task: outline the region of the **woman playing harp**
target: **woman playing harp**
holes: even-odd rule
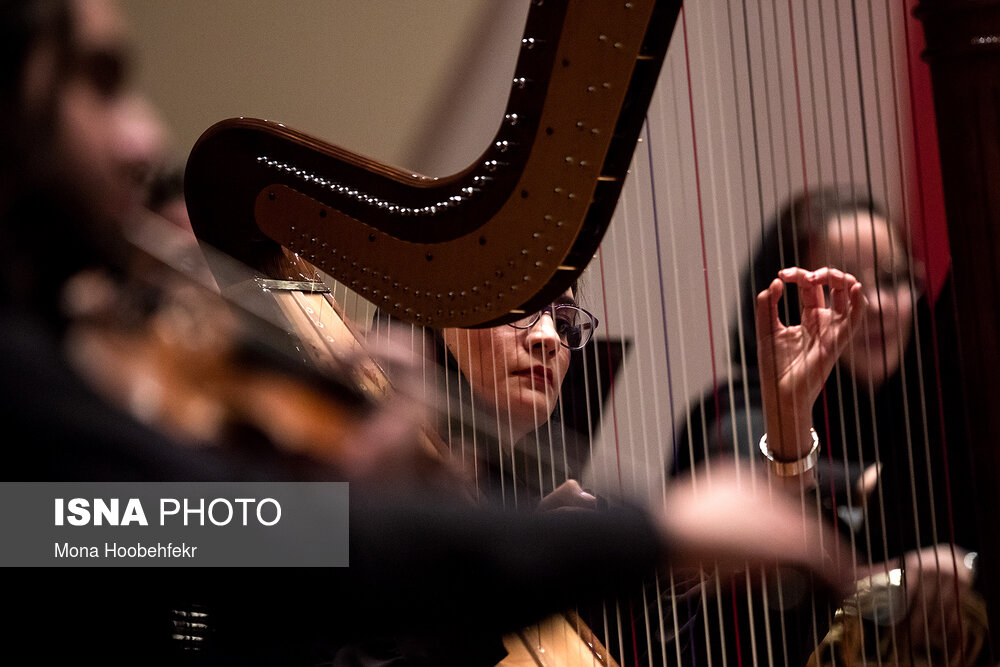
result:
[[[845,539],[856,545],[861,558],[856,566],[858,580],[899,570],[903,583],[897,608],[882,611],[881,626],[868,617],[867,640],[879,646],[868,658],[913,660],[918,664],[971,664],[978,657],[984,630],[972,590],[976,510],[954,353],[948,284],[932,309],[924,287],[923,268],[907,249],[903,231],[858,187],[818,189],[789,201],[766,234],[745,277],[748,289],[760,290],[755,311],[748,310],[742,331],[757,333],[744,343],[758,352],[735,380],[733,397],[724,390],[711,391],[693,407],[688,426],[678,441],[676,474],[708,456],[752,458],[776,470],[779,483],[818,489],[824,515],[838,517]],[[797,665],[814,653],[821,664],[830,657],[831,645],[820,650],[832,611],[816,600],[764,603],[758,598],[753,606],[727,610],[724,625],[709,632],[743,636],[743,647],[751,644],[750,624],[756,614],[758,651],[767,646]],[[867,301],[867,311],[849,337],[827,340],[818,325],[846,303],[845,281]],[[782,268],[797,263],[806,268]],[[834,287],[824,298],[824,286]]]

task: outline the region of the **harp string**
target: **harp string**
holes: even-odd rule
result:
[[[661,223],[660,199],[654,198],[652,208],[655,236],[657,247],[657,273],[660,283],[661,325],[664,331],[663,353],[666,360],[670,402],[671,432],[675,429],[674,416],[679,408],[684,406],[693,393],[687,357],[683,352],[686,348],[686,330],[679,327],[676,347],[683,353],[674,355],[670,340],[668,318],[680,317],[685,310],[681,290],[684,280],[677,250],[681,246],[677,234],[685,217],[684,213],[689,207],[689,188],[682,187],[676,198],[668,195],[667,202],[679,201],[680,206],[668,206]],[[656,166],[663,158],[654,151],[654,145],[672,146],[685,146],[687,137],[683,136],[683,101],[689,97],[688,71],[685,66],[683,75],[677,76],[678,63],[666,72],[669,94],[669,107],[661,106],[654,128],[647,127],[649,140],[649,179],[651,186],[657,182],[657,174],[664,171]],[[698,624],[708,625],[710,621],[704,614],[698,613],[686,624],[686,641],[693,644],[696,636],[694,632]],[[671,276],[664,273],[661,234],[665,227],[669,237]],[[679,631],[676,599],[679,593],[675,573],[670,571],[672,610],[675,615],[675,630]],[[672,362],[676,358],[679,363],[680,400],[676,398]],[[699,584],[697,603],[705,610],[708,591]],[[682,182],[687,176],[687,172],[681,163],[672,171]],[[668,282],[673,286],[673,303],[668,307],[665,295]],[[705,579],[705,568],[699,568],[696,576],[697,582]],[[678,634],[676,651],[680,656],[682,636]],[[668,179],[664,181],[668,192],[673,190]],[[668,127],[673,130],[673,138],[667,138]],[[670,117],[678,120],[671,123]],[[663,135],[662,142],[657,135]],[[650,187],[651,194],[656,190]]]
[[[946,434],[942,386],[939,361],[940,353],[937,336],[937,327],[936,318],[931,318],[931,345],[935,375],[938,415],[940,426],[939,436],[943,453],[943,474],[945,500],[947,504],[948,536],[953,566],[957,568],[958,561],[955,544],[956,539],[954,525],[948,450],[948,439]],[[934,487],[930,450],[929,431],[927,421],[927,408],[925,398],[925,381],[922,355],[918,355],[917,360],[920,391],[922,423],[924,431],[924,450],[928,489]],[[940,543],[936,517],[932,512],[931,516],[934,544]],[[962,595],[956,575],[954,582],[956,599],[961,603]],[[915,327],[914,345],[921,349],[920,332],[919,327]],[[958,617],[960,636],[964,636],[964,622],[961,613]],[[911,292],[911,299],[915,299],[916,290],[913,284],[913,272],[910,270]],[[960,642],[959,647],[963,663],[966,662],[965,644]],[[925,633],[930,636],[927,626],[929,621],[925,610]],[[942,601],[938,610],[943,616],[945,612]],[[935,557],[934,568],[939,568],[940,564]],[[926,226],[926,218],[922,218],[922,222]],[[907,68],[907,73],[912,72],[912,68]],[[906,51],[908,57],[910,52],[908,47]],[[910,89],[914,88],[911,80]],[[908,258],[910,265],[913,258]],[[917,306],[913,304],[914,311]]]
[[[644,150],[637,154],[616,222],[596,255],[597,293],[584,292],[585,305],[599,300],[603,336],[635,340],[624,354],[663,356],[666,372],[658,377],[653,364],[642,365],[633,381],[616,381],[616,372],[592,349],[583,370],[586,399],[581,407],[591,462],[597,458],[596,440],[607,439],[614,454],[610,475],[621,493],[638,476],[648,478],[652,466],[664,471],[668,445],[681,422],[688,422],[687,401],[702,394],[697,373],[689,368],[685,346],[704,342],[709,348],[716,421],[686,426],[719,437],[722,427],[721,398],[729,398],[728,419],[739,419],[733,404],[739,391],[749,395],[748,367],[755,350],[744,347],[743,312],[762,285],[750,284],[751,294],[742,293],[738,270],[751,262],[753,239],[762,240],[773,211],[789,192],[829,181],[847,181],[900,200],[905,237],[912,239],[916,220],[928,239],[921,179],[908,186],[904,121],[916,126],[912,81],[908,84],[910,111],[901,108],[900,79],[912,78],[913,63],[897,68],[894,28],[909,10],[905,3],[819,3],[801,7],[789,1],[786,12],[745,1],[728,4],[721,20],[716,7],[687,5],[681,12],[683,52],[672,46],[644,132]],[[916,355],[913,368],[905,358],[899,372],[919,385],[920,405],[911,405],[904,391],[905,430],[899,443],[876,442],[875,463],[906,464],[912,477],[922,460],[927,479],[912,480],[910,504],[917,513],[916,494],[934,486],[934,474],[942,475],[950,498],[949,470],[931,471],[930,412],[937,412],[943,448],[947,449],[936,321],[930,319],[933,360]],[[570,466],[553,442],[566,442],[568,406],[561,397],[559,419],[539,425],[547,436],[536,441],[535,468],[526,470],[514,452],[514,427],[497,412],[489,417],[500,437],[496,447],[503,472],[500,490],[503,504],[520,507],[518,484],[552,486],[563,480],[556,465],[543,470],[543,460]],[[852,450],[862,461],[861,432],[847,434],[847,413],[869,411],[876,426],[880,419],[867,387],[853,379],[823,395],[823,420],[815,426],[824,436],[826,461],[848,471]],[[616,631],[619,645],[639,653],[635,629],[658,627],[661,636],[682,634],[679,581],[672,571],[661,583],[670,599],[645,600],[644,609],[656,608],[656,618],[613,605],[606,608],[604,634]],[[770,626],[769,616],[755,617],[751,596],[767,596],[762,573],[748,573],[745,600],[716,586],[702,592],[702,607],[712,596],[722,613],[749,615],[751,625],[765,625],[766,646],[756,645],[757,633],[751,632],[751,645],[737,647],[740,664],[774,660],[772,645],[785,643],[786,628]],[[693,276],[682,274],[677,230],[690,223],[691,201],[697,213],[705,302],[697,315],[680,298]],[[898,517],[884,515],[886,503],[878,503],[882,515],[865,518],[881,532],[882,554],[867,537],[848,537],[860,548],[859,571],[887,561],[884,547]],[[725,117],[710,114],[717,107],[732,112],[740,132],[728,166],[714,157],[726,143]],[[711,335],[693,342],[688,329],[670,327],[672,318],[706,319]],[[612,386],[604,419],[591,414],[590,390],[607,384]],[[655,267],[635,256],[643,225],[655,250]],[[955,547],[950,506],[948,527],[935,525],[935,517],[927,517],[934,542],[944,538]],[[811,630],[815,644],[830,620],[813,604]],[[712,640],[727,641],[721,618],[703,618]],[[735,89],[728,101],[720,63],[727,51]],[[895,184],[888,161],[872,162],[869,151],[893,156],[901,178]],[[719,294],[735,294],[735,319],[716,302]],[[885,31],[889,40],[889,61],[880,64],[876,44]],[[684,174],[684,158],[669,157],[673,146],[692,156],[695,170]],[[796,248],[780,248],[785,265],[804,263]],[[474,459],[479,456],[478,422],[467,431]],[[681,660],[681,644],[652,651]],[[848,121],[869,103],[875,108],[875,122],[864,112],[856,124]],[[887,69],[891,101],[883,100],[879,83]],[[918,415],[924,431],[909,433],[910,411]],[[450,418],[476,420],[475,413],[451,414],[450,401],[443,402]],[[617,296],[611,284],[628,286],[631,303]],[[734,376],[724,364],[722,349],[741,372]],[[914,320],[912,345],[920,349],[922,333]],[[911,307],[916,307],[917,284],[910,270]],[[732,436],[733,452],[755,445]],[[848,513],[869,509],[843,497]],[[735,324],[739,345],[731,350],[728,332]],[[924,159],[917,144],[912,152],[918,172]],[[930,405],[925,390],[937,386],[937,402]],[[431,392],[436,370],[424,367]],[[745,255],[734,237],[741,230],[746,243]],[[926,621],[944,609],[922,609]],[[412,331],[415,348],[427,334]],[[699,76],[691,67],[698,59],[705,67]],[[901,33],[909,50],[909,25]],[[457,443],[451,443],[454,454],[464,456]],[[903,267],[913,263],[908,249]],[[652,296],[644,285],[660,288]],[[794,115],[785,100],[794,99]],[[901,331],[894,342],[902,350]],[[725,334],[714,333],[719,321]]]
[[[709,196],[703,198],[700,174],[699,143],[696,137],[694,94],[689,55],[690,44],[685,30],[684,37],[686,70],[691,119],[692,140],[698,209],[701,255],[703,269],[706,319],[710,332],[714,329],[712,321],[712,293],[709,282],[710,270],[714,268],[719,284],[725,284],[723,261],[716,262],[714,267],[709,266],[704,200],[708,201],[712,208],[709,217],[712,223],[715,257],[724,258],[721,245],[722,234],[717,192],[719,187],[716,177],[714,138],[722,133],[714,129],[711,116],[704,137],[707,190]],[[718,568],[712,570],[713,594],[718,614],[714,620],[718,627],[705,633],[708,642],[714,636],[722,646],[723,663],[727,654],[726,644],[732,642],[738,666],[743,664],[744,652],[748,650],[751,661],[756,662],[756,646],[744,647],[738,633],[727,639],[723,618],[725,614],[739,615],[740,602],[736,587],[730,587],[728,592],[723,591]],[[705,46],[708,41],[700,31],[703,21],[695,25],[699,33],[695,41],[700,47],[700,57],[705,64],[706,82],[700,87],[703,107],[708,110],[714,106],[709,99],[710,88],[715,90],[717,103],[722,104],[721,81],[717,56],[719,49],[716,41],[709,50],[714,56],[708,57]],[[714,339],[709,337],[709,347],[712,369],[712,398],[716,415],[721,415],[720,373],[725,379],[731,397],[733,392],[731,374],[719,368]],[[721,419],[715,419],[715,436],[720,443],[723,439]],[[727,309],[721,309],[723,331],[730,331]],[[731,201],[727,179],[721,178],[722,186],[726,191],[722,198],[727,203]],[[723,336],[722,341],[726,359],[731,359],[727,336]],[[715,81],[715,86],[708,85],[708,79]],[[712,7],[712,24],[716,21]],[[753,612],[751,607],[750,616],[753,625]],[[709,76],[714,68],[715,76]]]
[[[627,198],[623,203],[625,228],[633,233],[623,233],[629,251],[628,258],[630,270],[637,266],[631,253],[631,240],[638,230],[651,228],[653,246],[656,250],[656,268],[652,272],[645,262],[640,262],[643,285],[660,285],[655,306],[659,308],[659,319],[654,316],[655,311],[648,289],[630,284],[626,292],[631,295],[643,295],[648,346],[643,344],[638,325],[634,325],[632,330],[636,335],[633,354],[653,358],[661,355],[667,361],[664,371],[668,400],[666,413],[669,417],[668,428],[673,432],[674,380],[670,357],[664,273],[663,244],[661,238],[661,223],[656,194],[656,178],[663,168],[656,165],[656,141],[651,134],[655,121],[647,117],[643,135],[645,148],[636,158],[631,174],[632,192],[639,205],[630,220],[626,215],[632,212]],[[665,583],[656,577],[652,591],[656,598],[654,619],[646,618],[646,629],[655,625],[660,637],[673,637],[673,647],[668,647],[666,642],[649,651],[651,661],[658,657],[666,664],[669,650],[679,663],[681,659],[681,643],[688,632],[688,625],[679,623],[688,610],[678,607],[679,587],[675,574],[671,571]],[[657,471],[666,470],[664,446],[670,439],[663,436],[659,389],[663,376],[658,377],[651,364],[640,364],[649,369],[649,375],[642,383],[644,390],[639,396],[645,410],[648,396],[652,395],[652,409],[656,435],[654,444],[659,450],[654,458],[658,463]],[[676,91],[672,69],[667,69],[661,77],[661,86],[669,82],[668,90]],[[643,611],[650,611],[651,605],[643,590]],[[662,337],[658,344],[654,332],[657,318]],[[664,595],[668,598],[669,617],[664,614]],[[675,93],[669,96],[675,104],[684,98]],[[633,321],[637,318],[637,307],[632,307]],[[666,493],[661,480],[659,495]],[[650,272],[656,276],[656,282],[650,282]],[[650,459],[644,448],[644,461]],[[648,207],[648,216],[644,214],[643,206]],[[676,271],[677,263],[672,261],[671,265]],[[644,447],[648,447],[648,441],[644,440]]]
[[[800,88],[800,79],[797,64],[794,30],[794,23],[791,4],[789,2],[789,29],[793,59],[793,72],[795,84],[795,107],[799,137],[802,178],[802,187],[806,197],[810,196],[810,182],[805,154],[806,141],[803,126],[803,106]],[[861,58],[858,50],[860,46],[857,28],[857,13],[852,2],[852,24],[854,28],[854,43],[856,51],[856,61],[858,73],[859,94],[863,94],[861,71]],[[797,221],[792,221],[794,247],[790,249],[796,265],[803,265],[805,258],[798,255],[798,249],[803,235],[797,231],[796,226]],[[820,638],[816,625],[816,612],[815,601],[813,601],[812,609],[813,619],[813,647],[818,646]],[[815,116],[815,90],[812,85],[813,77],[810,75],[810,98],[813,102],[814,118]],[[824,179],[821,163],[817,170],[817,182],[823,185]],[[824,416],[828,419],[827,397],[824,386],[822,398],[824,402]],[[823,263],[835,266],[840,264],[835,258],[826,257]],[[865,155],[866,171],[866,180],[869,184],[868,190],[871,191],[870,182],[870,176],[867,170],[867,151]],[[807,64],[812,64],[809,58],[811,54],[811,48],[806,48]],[[810,44],[809,33],[808,29],[804,32],[807,46]],[[828,443],[830,431],[827,420],[825,427]],[[830,134],[831,144],[834,140],[834,133],[832,129],[832,117]],[[866,137],[864,118],[862,124],[862,134]],[[844,467],[847,468],[846,451],[845,447]],[[818,146],[818,132],[815,132],[816,142]],[[838,403],[841,408],[841,419],[843,411],[842,404]],[[812,221],[820,225],[823,221]],[[807,71],[812,71],[811,65]],[[859,107],[864,108],[863,102]],[[867,148],[867,141],[863,142]],[[788,315],[786,303],[786,317]],[[871,565],[871,556],[868,561]],[[852,177],[851,182],[855,182]],[[848,499],[848,503],[852,502]]]
[[[882,108],[883,104],[876,93],[874,96],[878,113],[876,127],[877,133],[875,133],[876,141],[873,142],[868,135],[867,126],[868,120],[863,118],[861,125],[863,143],[870,149],[872,144],[881,148],[885,153],[887,145],[892,143],[892,134],[896,135],[897,161],[902,165],[902,141],[900,138],[902,131],[898,117],[900,112],[896,109],[895,114],[897,118],[892,130],[887,132],[882,126]],[[854,37],[853,41],[855,53],[855,78],[857,82],[859,93],[863,98],[865,94],[864,74],[861,70],[862,55],[861,51],[862,39],[858,28],[859,16],[859,10],[856,6],[852,5],[852,15],[851,15]],[[870,42],[875,42],[875,14],[874,10],[869,2],[869,11],[867,36]],[[861,407],[859,404],[863,393],[858,391],[860,388],[855,385],[850,388],[848,400],[853,400],[855,404],[854,407],[856,412],[860,412]],[[887,192],[891,189],[888,176],[888,164],[886,163],[880,167],[879,172],[881,178],[883,190]],[[906,449],[901,454],[909,458],[914,457],[914,450],[913,435],[909,434],[904,440]],[[830,79],[825,58],[823,61],[823,77],[820,79],[827,90],[827,97],[832,98],[829,92],[830,88]],[[848,179],[853,182],[857,180],[854,176],[853,154],[848,151],[847,158],[848,173],[852,176]],[[837,136],[846,136],[843,132],[838,134],[834,129],[834,122],[832,116],[829,121],[830,127],[829,139],[832,146],[835,141]],[[919,377],[925,372],[922,368],[922,359],[918,356],[917,361],[918,366],[915,370],[911,370],[904,366],[902,370],[903,373],[917,373]],[[866,175],[865,180],[869,190],[874,190],[872,181],[871,168],[866,159],[865,170]],[[830,156],[834,162],[832,171],[835,174],[839,173],[837,161],[837,152],[831,148]],[[813,107],[813,115],[816,116],[816,105],[817,91],[811,89],[809,97]],[[831,415],[827,411],[827,422],[830,419],[838,420],[843,424],[843,409],[840,409],[838,414]],[[805,161],[803,161],[803,183],[805,187],[809,186],[808,170]],[[901,168],[901,188],[904,194],[904,203],[910,200],[906,193],[906,183],[902,179],[902,174],[905,173]],[[890,78],[895,85],[897,77],[894,63],[890,62]],[[842,88],[846,88],[846,75],[847,71],[845,67],[841,67],[841,74]],[[899,106],[896,95],[896,85],[891,86],[893,98],[893,109]],[[870,545],[868,548],[869,553],[867,560],[868,565],[880,561],[870,552]],[[894,517],[879,517],[877,522],[884,526]],[[904,208],[903,222],[909,226],[909,219],[910,215],[907,209]],[[802,95],[797,95],[799,105],[797,110],[801,120],[802,106]],[[928,452],[927,434],[923,434],[925,459]],[[821,32],[821,41],[823,52],[827,50],[825,42],[825,32]],[[824,176],[821,163],[820,168],[817,172],[820,181],[824,181]],[[870,62],[877,66],[877,55],[873,52],[870,58]],[[849,142],[854,142],[850,136],[851,132],[849,126],[845,131]],[[814,142],[817,147],[820,145],[819,134],[814,134]],[[804,142],[804,134],[802,131],[802,125],[800,119],[800,141]],[[809,31],[805,32],[807,44],[811,42],[811,36]],[[848,103],[846,94],[842,97],[845,110]],[[911,293],[916,295],[917,291],[911,280]],[[943,408],[938,400],[938,412],[943,415]],[[821,13],[819,17],[820,24],[822,30],[824,19]],[[919,487],[915,486],[911,489],[911,494],[916,494]],[[927,483],[929,488],[933,483],[933,479],[928,477]],[[921,388],[921,394],[922,402],[925,401],[923,388]],[[846,41],[842,39],[838,39],[837,43],[842,45]],[[843,448],[845,454],[844,462],[846,467],[846,457],[847,447]],[[922,525],[923,519],[918,516],[917,523]],[[775,153],[773,141],[771,144],[772,155]],[[908,410],[915,409],[908,405],[903,406]],[[902,348],[901,342],[898,338],[896,344]],[[759,152],[757,152],[754,157],[759,161]],[[919,345],[919,338],[914,341],[914,345]],[[846,58],[841,58],[841,62],[849,62]],[[762,222],[767,216],[761,215],[760,219]],[[742,350],[742,355],[745,360],[746,351]],[[830,430],[829,425],[825,429],[829,435]],[[816,78],[811,76],[810,81],[815,82]],[[744,3],[744,16],[746,16],[746,6]],[[874,412],[874,407],[870,405],[868,408]],[[751,110],[757,105],[751,103]],[[877,460],[882,458],[880,451]],[[937,530],[933,527],[933,519],[931,531]],[[759,177],[760,169],[757,169],[759,183]],[[907,236],[912,238],[912,235],[908,232]],[[841,405],[841,401],[837,401],[837,405]],[[838,20],[837,26],[839,31],[840,28]],[[894,47],[890,53],[895,53]],[[794,255],[794,249],[790,249],[793,255]],[[828,456],[833,455],[828,450]],[[754,286],[755,290],[761,286]],[[765,114],[769,117],[774,114]],[[796,262],[801,262],[797,257]],[[886,30],[891,34],[892,30]],[[810,70],[812,70],[812,66],[810,62]],[[742,165],[742,153],[740,156]],[[927,409],[921,406],[921,410]],[[936,534],[934,540],[938,539]],[[830,397],[825,397],[826,401]],[[775,134],[771,131],[770,135]],[[911,300],[915,302],[916,298]],[[883,534],[883,543],[885,537]],[[730,12],[730,20],[732,15]],[[754,131],[756,134],[756,126]],[[946,470],[943,474],[947,474]],[[848,499],[848,503],[852,502]],[[864,106],[863,103],[859,106]]]
[[[953,516],[951,475],[948,452],[949,444],[946,430],[940,362],[941,355],[936,318],[930,318],[930,329],[934,382],[936,387],[939,434],[943,456],[944,493],[947,504],[948,534],[953,562],[957,568],[958,559],[955,548],[956,535]],[[917,201],[919,210],[919,219],[925,240],[923,248],[924,264],[929,270],[931,266],[929,251],[926,210],[922,205],[924,198],[923,186],[925,179],[923,173],[924,162],[920,143],[917,136],[917,125],[915,117],[917,108],[914,96],[914,68],[910,60],[912,54],[909,22],[904,21],[904,37],[910,99],[911,126],[913,130],[914,158],[917,175],[916,182],[917,196],[906,198],[903,202]],[[925,433],[925,451],[927,470],[931,474],[929,435],[926,414],[927,406],[922,399],[923,421]],[[961,603],[962,595],[956,575],[955,580],[955,598]],[[965,621],[960,613],[958,618],[960,635],[964,637]],[[921,382],[920,389],[921,399],[925,397],[923,368],[919,376]],[[963,663],[967,660],[964,642],[959,646]],[[919,328],[916,328],[915,344],[920,349]],[[916,293],[912,286],[913,274],[911,270],[911,295]],[[912,11],[904,1],[904,11]],[[910,215],[903,218],[909,226]],[[917,355],[918,364],[922,363],[922,356]],[[939,612],[945,614],[943,606]],[[935,535],[935,544],[939,539]],[[949,288],[954,289],[953,283]]]
[[[904,423],[906,430],[907,459],[910,477],[914,482],[911,486],[911,501],[913,512],[916,518],[917,544],[922,544],[921,521],[917,499],[918,493],[916,471],[914,464],[914,435],[909,428],[910,420],[909,398],[905,393],[903,399]],[[917,355],[915,361],[920,401],[921,421],[923,428],[922,447],[925,461],[928,490],[934,488],[927,423],[924,384],[924,373],[921,355]],[[907,186],[902,163],[902,150],[899,154],[900,178],[900,187],[903,193],[903,229],[907,239],[912,238],[907,217]],[[927,601],[921,598],[921,609],[913,611],[921,613],[925,636],[929,639],[925,649],[930,652],[929,615],[935,611],[945,616],[943,601],[939,601],[939,610],[927,609]],[[898,330],[895,343],[901,359],[900,372],[904,386],[907,385],[907,366],[905,362],[903,332]],[[917,293],[912,270],[908,270],[908,279],[910,306],[913,312],[917,312]],[[931,511],[929,518],[933,544],[940,543],[936,517]],[[913,344],[920,350],[920,331],[914,319],[913,333]],[[893,268],[893,281],[900,279],[896,272],[897,263],[895,257],[890,256],[890,264]],[[884,162],[881,169],[883,188],[887,189],[888,178]],[[875,86],[876,109],[882,108],[879,88]],[[885,140],[880,114],[878,114],[878,136]],[[903,259],[907,270],[912,266],[912,259],[908,251]],[[891,54],[895,53],[892,38],[893,30],[887,30]],[[895,71],[893,59],[889,58],[890,73],[895,82]],[[875,40],[873,26],[869,31],[873,55]],[[895,94],[896,86],[892,86],[894,109],[899,109]],[[896,126],[897,145],[901,148],[899,122]],[[947,651],[947,636],[942,636],[943,641]],[[935,562],[934,567],[940,567],[940,562]],[[872,13],[870,0],[868,13]],[[954,557],[954,546],[952,537],[952,552]],[[890,246],[890,254],[895,252]]]
[[[789,0],[787,4],[788,12],[788,23],[787,32],[789,39],[789,50],[791,55],[792,79],[794,92],[795,122],[798,138],[802,188],[806,196],[809,197],[809,176],[806,155],[806,145],[802,105],[802,97],[798,59],[798,50],[796,45],[795,16],[793,3]],[[820,639],[816,621],[817,611],[815,596],[810,588],[810,603],[808,607],[811,619],[812,641],[813,651],[818,646]],[[778,587],[777,591],[779,608],[782,610],[786,609],[780,571],[776,576]],[[782,643],[786,642],[785,616],[783,612],[779,615]],[[808,495],[800,482],[803,515],[805,514]],[[789,174],[791,177],[792,167],[791,157],[788,152],[788,143],[785,142],[786,151],[785,158],[789,166]],[[774,27],[776,34],[779,30],[776,7],[774,7]],[[781,61],[779,48],[782,41],[776,40],[776,57]],[[796,257],[796,264],[801,265],[801,258]],[[779,84],[784,79],[779,73]],[[817,510],[821,510],[817,497]],[[821,516],[821,512],[817,512],[817,517]],[[809,51],[807,48],[806,53],[808,58]]]
[[[630,476],[642,479],[643,486],[654,488],[660,476],[653,473],[665,470],[664,445],[667,441],[661,427],[659,380],[651,375],[641,391],[631,383],[621,383],[625,406],[639,406],[625,413],[628,433],[640,433],[639,455],[632,459],[634,468]],[[626,286],[626,292],[634,296],[634,300],[612,299],[617,311],[616,320],[627,324],[623,329],[620,342],[622,358],[628,353],[626,346],[626,332],[639,332],[641,328],[639,310],[650,313],[649,290],[644,287],[651,285],[644,262],[639,261],[633,247],[634,233],[620,234],[621,243],[613,243],[601,248],[599,267],[603,276],[604,270],[614,273],[614,283]],[[640,640],[644,653],[652,657],[665,648],[652,647],[653,628],[661,637],[666,635],[665,622],[659,600],[653,619],[647,592],[644,588],[638,598],[640,604],[637,610],[634,601],[630,608],[633,650],[636,656],[640,655]],[[644,222],[634,209],[650,204],[652,200],[645,201],[637,174],[633,173],[627,186],[631,195],[622,202],[620,214],[622,225],[626,230],[639,230]],[[642,422],[647,420],[646,415],[652,411],[653,429],[638,428],[634,414],[638,411]],[[636,160],[641,163],[643,152],[649,160],[648,121],[639,142],[647,145]],[[613,369],[609,367],[612,408],[617,418]],[[652,340],[652,320],[645,317],[648,338]],[[652,590],[660,597],[660,583],[654,580]],[[620,436],[615,428],[616,453],[620,451]],[[641,641],[636,630],[637,624],[644,633],[645,640]],[[602,279],[602,295],[607,302],[605,283]],[[620,455],[616,459],[619,466],[624,464]],[[619,489],[623,486],[620,474]],[[606,254],[609,263],[603,262]]]

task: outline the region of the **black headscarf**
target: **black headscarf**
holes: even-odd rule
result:
[[[970,466],[958,364],[951,282],[949,278],[932,308],[926,292],[915,301],[914,333],[897,370],[873,392],[838,363],[813,409],[813,422],[822,442],[821,490],[829,506],[844,511],[849,486],[865,466],[882,463],[881,487],[874,494],[884,500],[869,507],[868,543],[858,545],[877,562],[918,546],[955,541],[962,546],[974,546]],[[734,373],[695,402],[676,441],[674,474],[711,455],[733,456],[734,431],[740,456],[760,458],[755,446],[764,429],[757,363],[753,299],[787,266],[802,266],[812,254],[809,247],[832,219],[849,219],[857,213],[886,217],[885,210],[858,185],[813,190],[793,198],[767,227],[751,264],[743,273],[742,337],[736,328],[731,334]],[[788,325],[799,322],[799,304],[795,288],[785,291],[781,318]]]
[[[846,534],[853,533],[859,556],[876,564],[919,546],[950,541],[971,550],[976,548],[975,505],[958,363],[950,278],[932,307],[925,293],[915,302],[914,333],[897,371],[872,392],[839,363],[834,369],[813,409],[813,424],[820,437],[819,490],[827,520],[839,523]],[[885,211],[859,186],[817,189],[793,198],[765,228],[753,261],[743,272],[741,324],[731,332],[732,374],[692,403],[687,420],[676,435],[673,467],[667,474],[684,475],[695,464],[714,457],[753,459],[759,470],[763,462],[757,443],[765,429],[757,363],[754,307],[756,294],[768,286],[782,268],[803,265],[814,255],[809,244],[820,237],[828,221],[852,219],[858,212],[887,218]],[[828,616],[821,599],[787,613],[765,608],[760,595],[754,597],[754,614],[770,615],[773,634],[779,623],[783,634],[771,636],[777,664],[804,664],[824,631]],[[734,601],[747,598],[736,582],[719,602],[724,607],[705,611],[711,620],[722,619],[723,628],[698,629],[709,634],[691,641],[697,652],[708,646],[721,659],[722,634],[731,659],[741,640],[745,652],[755,632],[759,652],[764,644],[763,616],[757,616],[755,631],[745,606]],[[865,467],[878,461],[883,465],[878,488],[871,494],[866,516],[851,490]],[[799,323],[800,307],[795,288],[785,290],[781,319],[788,325]]]

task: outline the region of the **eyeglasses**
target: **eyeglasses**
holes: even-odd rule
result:
[[[545,314],[549,314],[552,320],[562,346],[572,350],[581,349],[589,342],[598,326],[599,322],[595,316],[578,306],[566,304],[553,304],[531,315],[526,316],[514,322],[507,324],[514,328],[524,330],[532,328],[541,318]]]

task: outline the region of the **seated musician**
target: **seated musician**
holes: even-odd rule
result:
[[[33,568],[17,572],[21,593],[7,597],[5,629],[36,662],[86,661],[101,664],[315,664],[329,659],[338,645],[370,636],[438,636],[511,630],[587,596],[602,596],[640,578],[655,564],[692,562],[707,556],[729,562],[784,560],[838,579],[820,544],[824,528],[803,521],[795,501],[768,497],[722,473],[700,487],[680,483],[668,493],[669,512],[621,508],[609,512],[503,514],[415,495],[352,493],[351,502],[351,567],[326,569],[160,568]],[[0,287],[0,412],[9,431],[7,481],[231,481],[356,479],[338,467],[260,445],[261,431],[235,429],[225,432],[227,448],[203,440],[199,448],[149,417],[150,394],[138,393],[128,402],[94,379],[95,360],[73,344],[79,312],[91,312],[89,298],[103,293],[76,289],[81,271],[101,273],[139,313],[155,310],[155,290],[131,289],[134,258],[123,233],[144,198],[143,176],[158,157],[154,140],[159,130],[124,83],[123,68],[127,63],[122,15],[106,0],[1,0],[0,39],[6,50],[0,82],[0,222],[3,281]],[[170,611],[193,600],[206,605],[212,624],[199,652],[175,642]],[[364,446],[373,433],[350,423],[345,439]],[[761,508],[749,523],[734,516],[733,508],[753,503]],[[131,319],[112,332],[127,339],[143,322]],[[409,439],[403,437],[396,452],[406,456]]]
[[[471,470],[479,497],[510,508],[534,508],[547,495],[547,507],[561,499],[571,503],[592,504],[593,497],[583,493],[575,481],[584,462],[567,453],[566,439],[575,436],[559,415],[563,385],[569,369],[572,352],[584,349],[597,329],[598,319],[579,306],[575,297],[579,288],[575,285],[547,308],[506,325],[482,329],[446,329],[434,335],[433,347],[444,377],[438,381],[446,400],[442,407],[439,428],[453,455]]]
[[[732,379],[733,401],[726,386],[711,391],[692,408],[688,429],[679,437],[675,474],[683,474],[692,461],[707,456],[733,456],[735,445],[742,456],[756,458],[770,468],[776,483],[806,489],[819,488],[825,510],[838,517],[849,540],[852,536],[865,558],[857,564],[857,578],[903,568],[906,607],[896,610],[893,629],[868,627],[870,637],[880,634],[882,660],[890,650],[911,651],[924,664],[946,664],[946,655],[975,659],[983,625],[969,606],[976,597],[971,592],[975,509],[955,364],[944,360],[956,350],[948,315],[948,285],[932,310],[924,287],[923,266],[906,248],[904,232],[859,188],[821,188],[790,201],[766,235],[745,277],[748,294],[752,284],[759,290],[755,310],[746,310],[742,331],[757,336],[741,341],[733,334],[735,360],[742,346],[749,361]],[[726,601],[723,628],[713,626],[699,644],[721,654],[720,632],[729,653],[750,646],[750,623],[756,623],[758,652],[766,646],[791,664],[802,664],[824,639],[829,611],[816,601],[764,607],[758,598],[755,606],[736,609]],[[932,375],[938,353],[942,359],[939,385]],[[781,256],[806,267],[781,268]],[[829,648],[817,653],[821,665],[829,658]],[[766,613],[770,613],[770,631],[764,629]],[[787,327],[783,313],[792,313]]]

